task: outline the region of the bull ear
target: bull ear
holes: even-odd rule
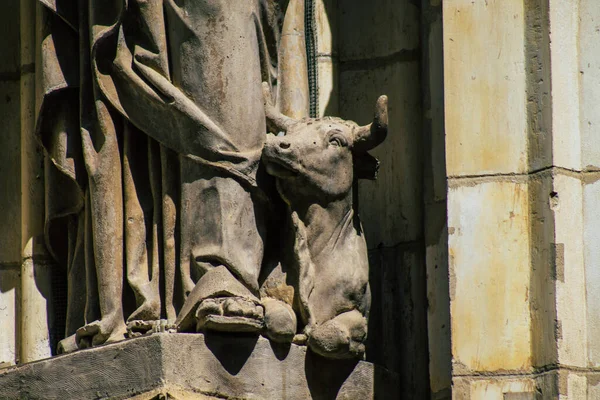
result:
[[[277,110],[275,106],[272,104],[272,100],[270,86],[266,81],[262,83],[264,106],[267,122],[267,126],[269,130],[273,133],[277,134],[282,131],[286,133],[290,126],[297,122],[293,119],[286,116]]]
[[[387,96],[383,95],[378,98],[373,122],[368,125],[359,127],[355,132],[354,139],[354,148],[358,151],[368,151],[383,142],[387,135],[388,127],[388,100]]]

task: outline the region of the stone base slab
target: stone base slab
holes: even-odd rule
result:
[[[184,334],[162,333],[77,352],[0,371],[0,399],[137,399],[289,399],[395,399],[400,397],[397,376],[384,369],[367,362],[328,360],[318,356],[301,346],[279,346],[261,337],[219,334]]]

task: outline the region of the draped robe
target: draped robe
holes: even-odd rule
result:
[[[274,0],[38,0],[45,6],[41,10],[40,42],[41,56],[37,66],[39,116],[37,130],[45,150],[46,208],[46,231],[49,249],[67,270],[69,284],[66,335],[73,335],[77,329],[96,320],[109,318],[115,321],[164,318],[173,321],[196,282],[210,268],[223,264],[251,293],[258,293],[258,281],[264,250],[267,207],[260,185],[259,161],[266,129],[260,82],[277,83],[277,51],[280,32],[280,9]]]

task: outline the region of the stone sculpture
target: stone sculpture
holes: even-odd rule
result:
[[[180,2],[172,0],[91,0],[67,7],[68,0],[40,0],[46,7],[43,13],[40,74],[41,104],[38,132],[46,152],[46,225],[49,249],[68,272],[68,298],[66,338],[60,342],[59,351],[66,352],[154,332],[169,331],[191,332],[212,331],[260,333],[277,342],[307,343],[314,352],[330,358],[360,357],[363,353],[370,299],[366,245],[354,207],[352,186],[356,178],[374,178],[378,162],[366,152],[384,140],[387,130],[387,100],[383,95],[378,101],[375,121],[366,128],[337,118],[295,120],[279,112],[301,117],[307,84],[302,78],[304,52],[294,25],[303,20],[303,1],[256,0],[244,1],[221,0]],[[292,238],[278,243],[285,218]],[[274,183],[289,212],[280,213]],[[284,137],[265,136],[267,131],[286,133]],[[286,70],[295,80],[283,80]],[[266,172],[259,166],[262,154]]]
[[[310,349],[324,357],[339,358],[359,357],[363,354],[367,330],[367,319],[370,307],[369,270],[366,243],[360,222],[353,206],[353,184],[356,176],[375,178],[378,163],[366,153],[382,142],[387,134],[387,96],[381,96],[378,100],[373,124],[359,127],[355,122],[329,117],[296,121],[281,114],[269,103],[268,86],[265,84],[266,114],[271,126],[279,135],[268,135],[262,157],[268,172],[276,178],[277,190],[287,204],[290,215],[292,237],[293,268],[296,278],[296,305]],[[267,318],[267,331],[281,332],[293,323],[285,321],[285,313],[279,312],[283,317]],[[269,320],[275,326],[269,327]]]
[[[75,2],[67,0],[39,0],[46,6],[42,17],[40,84],[42,101],[38,130],[47,155],[46,170],[47,235],[50,249],[68,272],[67,338],[59,344],[63,352],[123,339],[129,323],[130,331],[150,329],[163,318],[171,326],[193,290],[194,301],[217,297],[226,290],[232,295],[219,309],[220,317],[207,322],[207,328],[251,330],[261,324],[260,307],[255,303],[266,238],[267,198],[257,183],[261,178],[258,168],[264,140],[265,124],[261,84],[266,79],[274,88],[277,84],[278,49],[281,31],[280,9],[277,0],[228,1],[120,0]],[[219,279],[220,288],[195,284],[207,274],[206,280]],[[237,318],[238,308],[251,308],[244,319]]]

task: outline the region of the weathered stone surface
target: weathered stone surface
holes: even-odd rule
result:
[[[571,0],[549,0],[549,9],[550,29],[549,36],[551,65],[546,67],[551,69],[552,113],[552,129],[553,165],[576,170],[581,170],[583,147],[587,147],[580,134],[580,74],[581,68],[577,61],[579,50],[578,42],[580,17],[578,7],[579,1]],[[593,145],[593,141],[589,144]]]
[[[448,176],[477,175],[524,172],[528,168],[527,126],[525,92],[526,84],[524,42],[524,1],[483,1],[457,0],[444,3],[444,54],[446,138]]]
[[[544,197],[537,198],[541,202],[546,202],[553,213],[554,221],[554,236],[553,245],[556,276],[556,305],[559,334],[557,334],[558,360],[560,364],[583,368],[587,367],[587,346],[586,297],[584,238],[583,191],[582,181],[576,176],[557,173],[552,176],[553,183],[552,191]]]
[[[582,161],[581,168],[590,169],[600,169],[600,89],[600,53],[597,49],[600,38],[600,30],[598,30],[598,21],[600,21],[600,8],[596,0],[580,0],[579,5],[578,53],[579,65],[578,72],[579,76],[580,102],[580,124],[582,155]]]
[[[459,376],[454,378],[453,399],[458,400],[544,400],[548,399],[569,400],[597,399],[600,394],[600,372],[596,371],[571,370],[564,368],[559,368],[552,370],[538,373],[534,375],[489,376]]]
[[[419,74],[419,66],[417,62],[387,64],[378,68],[356,69],[342,69],[340,76],[340,115],[366,124],[372,117],[369,107],[377,98],[380,93],[389,93],[389,134],[385,144],[373,150],[372,154],[382,162],[377,181],[364,181],[359,183],[359,208],[369,249],[413,241],[422,237],[423,228],[422,219],[422,198],[421,111],[420,84],[417,78]]]
[[[20,39],[19,24],[14,22],[19,20],[20,1],[16,0],[8,0],[2,3],[2,12],[0,15],[0,54],[2,54],[0,62],[0,80],[11,79],[18,82],[20,67]],[[1,88],[0,93],[2,93]]]
[[[542,392],[538,390],[536,379],[529,377],[521,377],[515,376],[510,378],[482,377],[459,377],[454,379],[454,384],[453,399],[458,400],[527,400],[548,399],[553,398],[554,393],[545,390],[542,397],[537,397]]]
[[[338,82],[339,68],[337,59],[328,56],[318,57],[319,95],[319,116],[334,116],[339,114],[339,103]]]
[[[427,333],[427,300],[425,292],[425,270],[422,244],[418,242],[409,244],[373,250],[369,251],[370,271],[370,283],[372,287],[373,303],[369,319],[369,335],[367,343],[367,360],[384,367],[398,374],[401,399],[426,399],[429,395],[429,384],[428,380],[429,368],[427,353],[428,340]]]
[[[0,265],[0,325],[2,328],[2,334],[0,334],[0,368],[12,365],[16,363],[17,349],[17,306],[19,301],[20,271],[17,263],[12,265]]]
[[[448,273],[448,232],[446,224],[446,203],[440,203],[433,205],[428,205],[425,210],[426,214],[426,231],[431,234],[432,238],[427,237],[426,248],[426,273],[427,295],[427,319],[429,354],[429,376],[431,391],[433,393],[443,392],[451,387],[451,362],[452,356],[451,349],[449,280]]]
[[[587,345],[588,361],[589,365],[596,367],[600,366],[600,335],[596,334],[600,331],[600,270],[598,267],[598,260],[600,260],[600,246],[596,245],[600,242],[600,213],[597,212],[600,205],[600,181],[595,179],[585,183],[583,190],[583,213],[584,225],[583,236],[585,264],[586,294],[587,303],[586,305],[587,333],[588,341]]]
[[[82,351],[0,372],[0,396],[4,399],[93,399],[97,398],[126,399],[153,399],[161,393],[173,392],[173,398],[179,398],[176,393],[184,393],[183,398],[272,399],[347,399],[398,398],[396,376],[367,362],[324,360],[298,346],[275,347],[267,339],[250,336],[203,335],[189,334],[156,334],[151,336]]]
[[[506,369],[523,369],[531,366],[531,318],[529,293],[530,271],[529,225],[528,221],[529,207],[527,182],[504,180],[493,181],[452,180],[450,184],[448,203],[450,294],[452,322],[452,349],[454,364],[478,371],[492,371]],[[502,342],[502,346],[491,345]]]
[[[372,3],[357,0],[342,1],[343,7],[340,7],[339,23],[340,45],[339,51],[341,61],[391,57],[401,57],[405,51],[413,50],[419,46],[419,9],[415,2],[408,0],[387,0],[379,1],[375,7]],[[382,38],[393,38],[393,40],[382,40]]]
[[[0,119],[3,125],[3,132],[0,142],[3,150],[0,159],[0,186],[1,190],[0,199],[0,227],[0,263],[7,262],[19,262],[21,257],[21,189],[20,122],[19,118],[14,118],[20,114],[20,85],[18,80],[0,81]]]

